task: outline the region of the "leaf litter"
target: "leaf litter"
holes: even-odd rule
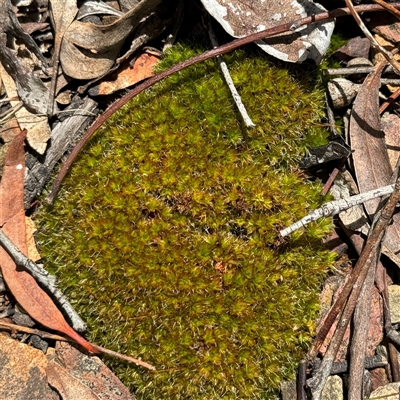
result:
[[[118,76],[123,74],[123,68],[118,69],[124,58],[117,62],[121,50],[130,33],[141,24],[145,26],[142,19],[147,20],[147,29],[151,26],[149,17],[157,7],[158,1],[142,1],[139,6],[146,10],[133,15],[137,1],[121,1],[121,10],[113,14],[114,22],[104,16],[105,25],[77,20],[76,4],[73,0],[60,6],[60,2],[52,1],[49,7],[52,11],[54,19],[53,26],[55,37],[53,61],[53,86],[48,88],[48,75],[41,73],[52,61],[42,55],[47,41],[42,39],[40,48],[30,36],[37,34],[36,38],[44,38],[38,27],[29,35],[23,32],[15,17],[11,2],[6,0],[0,10],[0,20],[3,30],[21,40],[30,51],[28,56],[17,58],[14,53],[18,48],[10,50],[4,40],[4,36],[0,36],[0,46],[3,51],[0,59],[14,81],[14,88],[6,90],[13,101],[22,101],[24,112],[31,112],[32,119],[40,117],[44,128],[35,130],[34,125],[24,126],[23,118],[18,115],[21,128],[27,128],[28,134],[37,138],[28,139],[28,143],[38,154],[44,154],[49,147],[48,136],[40,136],[44,130],[50,133],[50,124],[37,113],[56,115],[61,111],[60,104],[54,103],[54,98],[58,91],[54,82],[64,80],[67,84],[57,85],[61,92],[71,79],[99,80],[114,70]],[[370,75],[362,85],[353,106],[350,122],[350,134],[353,153],[352,157],[360,193],[389,184],[392,173],[383,133],[380,126],[379,105],[380,68]],[[11,144],[6,156],[1,185],[1,224],[6,232],[22,252],[26,253],[25,219],[23,190],[25,170],[23,143],[24,133],[19,133]],[[256,3],[257,8],[247,9],[248,4],[240,1],[231,2],[231,6],[221,13],[222,2],[203,0],[204,5],[231,36],[240,37],[261,29],[259,18],[269,22],[271,26],[277,26],[285,20],[290,21],[298,19],[304,12],[323,13],[323,7],[310,3],[299,13],[291,14],[292,10],[301,10],[286,2],[283,8],[281,2],[270,2],[268,10],[261,3]],[[29,314],[43,325],[72,336],[77,335],[67,324],[50,299],[24,271],[17,271],[5,252],[1,250],[1,265],[4,277],[13,294]],[[318,61],[328,46],[333,28],[333,22],[318,24],[300,30],[294,25],[296,40],[289,43],[287,34],[273,39],[268,39],[259,44],[267,53],[292,62],[298,62],[310,57]],[[396,213],[386,235],[385,244],[393,254],[392,260],[396,262],[399,249],[398,217]],[[142,31],[126,54],[127,60],[154,35]],[[376,214],[379,201],[373,200],[365,204],[369,218]],[[168,19],[159,18],[157,36],[171,23]],[[97,6],[80,15],[83,19],[92,17],[99,12]],[[40,22],[34,22],[44,30],[51,33],[49,26]],[[384,21],[381,29],[374,27],[375,31],[388,32]],[[91,96],[100,94],[101,90],[92,87]],[[151,65],[142,77],[152,75]],[[126,86],[117,84],[108,93]],[[61,65],[59,69],[57,58],[59,48]],[[1,75],[3,81],[8,79],[4,71]],[[91,86],[81,87],[81,94]],[[135,83],[134,78],[127,85]],[[20,164],[23,169],[16,169]]]

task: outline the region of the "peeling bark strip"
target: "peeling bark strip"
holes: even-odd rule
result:
[[[74,340],[87,350],[93,353],[100,353],[97,349],[79,335],[68,325],[63,316],[47,294],[40,288],[33,277],[27,272],[17,268],[14,262],[3,248],[0,248],[0,265],[5,282],[17,301],[33,319],[46,327],[63,333]],[[23,197],[25,168],[25,159],[24,142],[26,135],[26,131],[22,131],[13,140],[5,156],[5,164],[0,185],[0,225],[5,233],[21,251],[26,256],[27,251],[25,217]]]

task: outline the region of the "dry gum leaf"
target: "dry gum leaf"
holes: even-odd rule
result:
[[[5,233],[21,251],[24,255],[28,255],[26,235],[26,226],[24,206],[24,190],[25,160],[24,141],[27,133],[23,131],[14,138],[7,150],[0,187],[0,225]],[[47,294],[38,285],[33,277],[27,272],[18,268],[4,249],[0,247],[0,263],[2,274],[7,285],[17,301],[32,318],[44,326],[62,333],[73,339],[86,349],[94,353],[99,353],[93,346],[74,331],[67,323],[61,313]]]
[[[29,144],[34,150],[40,154],[44,154],[47,147],[47,143],[50,137],[51,130],[49,126],[47,117],[42,115],[40,116],[33,113],[28,110],[23,106],[15,113],[15,116],[21,129],[26,129],[28,133],[27,136],[27,140]],[[0,76],[6,91],[9,98],[18,100],[11,100],[10,102],[12,107],[16,107],[20,103],[16,86],[12,78],[0,64]],[[48,96],[47,93],[41,96],[46,100],[43,105],[47,110],[47,102]]]
[[[366,78],[358,93],[351,113],[349,131],[351,146],[354,151],[352,155],[358,185],[360,193],[388,185],[392,174],[392,170],[390,163],[383,132],[381,126],[379,112],[379,99],[380,77],[385,64],[382,62],[378,68]],[[388,227],[384,243],[396,256],[400,249],[400,215],[396,213],[393,217],[393,223]],[[379,198],[368,201],[364,205],[368,215],[372,218],[375,213],[380,202]]]
[[[67,29],[61,46],[60,59],[64,72],[71,77],[78,79],[94,79],[105,74],[112,66],[115,60],[119,54],[120,50],[126,39],[137,27],[143,18],[149,15],[162,0],[143,0],[135,7],[120,18],[114,23],[106,25],[97,25],[90,23],[75,20]]]

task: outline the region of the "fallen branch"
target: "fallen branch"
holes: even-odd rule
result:
[[[375,262],[369,267],[368,273],[362,287],[360,295],[356,302],[353,318],[353,326],[354,328],[350,348],[350,364],[348,390],[348,400],[357,400],[363,397],[362,391],[363,387],[364,366],[365,362],[367,343],[370,321],[371,299],[371,295],[374,283],[377,265],[380,255],[380,251],[378,251],[375,258]]]

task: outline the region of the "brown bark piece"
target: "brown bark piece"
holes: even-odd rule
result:
[[[19,342],[3,334],[0,334],[0,399],[15,400],[31,399],[52,400],[60,400],[59,396],[48,386],[45,371],[48,362],[46,356],[42,351],[25,344]]]
[[[381,13],[374,15],[374,17],[368,25],[373,32],[378,34],[383,37],[387,40],[393,43],[399,43],[400,39],[400,23],[396,17],[387,13]]]
[[[370,371],[371,383],[371,391],[373,391],[379,387],[384,386],[389,383],[389,381],[386,373],[385,368],[375,368]]]
[[[67,342],[56,342],[56,351],[57,359],[49,363],[48,374],[50,371],[49,380],[51,385],[59,389],[56,385],[62,383],[64,387],[67,386],[84,387],[91,392],[89,397],[81,395],[77,397],[67,397],[64,399],[97,399],[104,400],[108,399],[117,400],[131,400],[132,396],[129,391],[120,381],[105,365],[98,357],[89,357],[81,353]],[[56,372],[58,375],[58,383],[54,380]],[[61,368],[61,364],[66,368]]]

